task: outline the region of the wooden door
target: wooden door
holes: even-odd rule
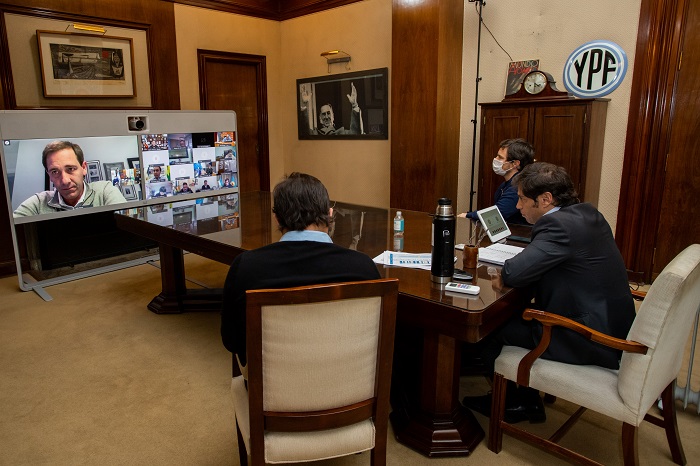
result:
[[[534,122],[531,142],[536,149],[535,157],[537,161],[547,162],[564,167],[575,184],[580,198],[584,200],[585,176],[586,172],[585,157],[587,146],[584,129],[584,124],[586,113],[586,105],[540,106],[534,109]]]
[[[490,107],[482,106],[482,117],[480,161],[479,173],[478,208],[484,208],[493,205],[494,193],[497,187],[503,182],[503,178],[495,174],[492,169],[492,162],[499,150],[501,140],[512,138],[528,138],[528,130],[530,118],[530,109],[525,106],[513,107]]]
[[[239,192],[270,191],[269,175],[269,157],[267,124],[266,71],[265,57],[212,51],[198,50],[200,90],[200,105],[202,109],[213,110],[235,110],[237,118],[237,133],[239,184]]]
[[[698,205],[698,196],[700,184],[700,159],[698,155],[700,144],[700,118],[697,113],[700,106],[700,83],[697,77],[700,72],[700,36],[697,32],[700,27],[700,2],[690,2],[682,47],[682,62],[674,95],[670,141],[666,162],[666,168],[661,207],[655,244],[655,252],[653,258],[653,277],[655,278],[674,257],[690,244],[700,243],[700,209]]]

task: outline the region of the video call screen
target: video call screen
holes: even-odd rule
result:
[[[166,198],[180,195],[184,199],[235,192],[238,185],[237,150],[234,130],[205,133],[172,133],[90,137],[8,140],[3,140],[2,153],[11,205],[13,213],[22,203],[43,194],[53,196],[56,189],[42,164],[42,153],[46,145],[56,140],[65,140],[79,145],[84,155],[84,165],[79,174],[85,183],[112,184],[122,195],[111,205],[92,208],[102,210],[117,210],[140,205],[161,202]],[[14,212],[15,223],[24,223],[53,216],[72,215],[90,213],[90,207],[73,211],[61,211],[27,217]]]

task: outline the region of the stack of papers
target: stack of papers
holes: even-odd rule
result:
[[[481,262],[487,262],[499,265],[503,265],[506,260],[511,258],[520,253],[525,248],[509,245],[496,243],[484,248],[479,248],[478,259]]]
[[[390,251],[385,251],[373,259],[374,263],[390,266],[406,267],[427,270],[431,270],[431,253],[409,253]],[[455,263],[457,259],[455,255],[454,259]]]
[[[379,264],[403,267],[416,268],[430,270],[431,266],[431,253],[421,253],[417,254],[389,251],[385,251],[373,259],[375,263]]]

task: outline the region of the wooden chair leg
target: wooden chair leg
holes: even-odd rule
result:
[[[238,447],[239,457],[239,461],[241,466],[248,466],[248,456],[244,441],[243,440],[241,432],[237,422],[235,422],[237,435]]]
[[[637,444],[637,434],[638,430],[636,426],[627,423],[623,423],[622,430],[623,461],[625,466],[637,466],[639,462]]]
[[[379,426],[375,425],[375,447],[370,451],[371,466],[386,466],[387,435],[388,425],[384,424],[383,426]],[[384,420],[388,420],[388,416],[387,418]]]
[[[662,405],[663,427],[664,427],[674,463],[681,465],[686,465],[686,460],[678,430],[676,414],[675,395],[675,380],[666,387],[662,395]]]
[[[495,373],[493,381],[492,402],[489,426],[489,430],[488,449],[498,454],[502,448],[502,443],[503,431],[501,425],[504,418],[507,380],[501,374]]]

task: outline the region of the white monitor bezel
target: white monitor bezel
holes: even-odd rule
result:
[[[498,242],[512,234],[502,214],[496,205],[492,206],[488,207],[477,211],[477,215],[483,227],[486,231],[488,236],[492,243]],[[494,235],[487,227],[483,217],[485,214],[493,212],[491,211],[496,211],[501,221],[505,227],[505,230],[501,232]]]
[[[51,139],[63,138],[68,139],[113,136],[129,136],[138,137],[150,134],[197,133],[211,133],[237,130],[236,112],[232,111],[212,110],[0,110],[0,140]],[[217,195],[233,194],[238,192],[238,188],[227,189],[220,193],[199,193],[180,195],[177,199],[170,197],[157,200],[131,200],[121,204],[89,208],[89,212],[71,211],[14,218],[4,151],[0,145],[0,164],[2,168],[7,202],[6,209],[12,226],[11,231],[20,290],[35,291],[47,300],[51,299],[43,287],[143,263],[144,259],[131,260],[121,263],[44,279],[36,279],[24,274],[20,256],[16,229],[18,225],[44,221],[52,219],[161,204],[168,204]],[[134,129],[132,123],[135,118],[145,123],[140,129]],[[139,163],[143,163],[143,152],[139,143]]]

